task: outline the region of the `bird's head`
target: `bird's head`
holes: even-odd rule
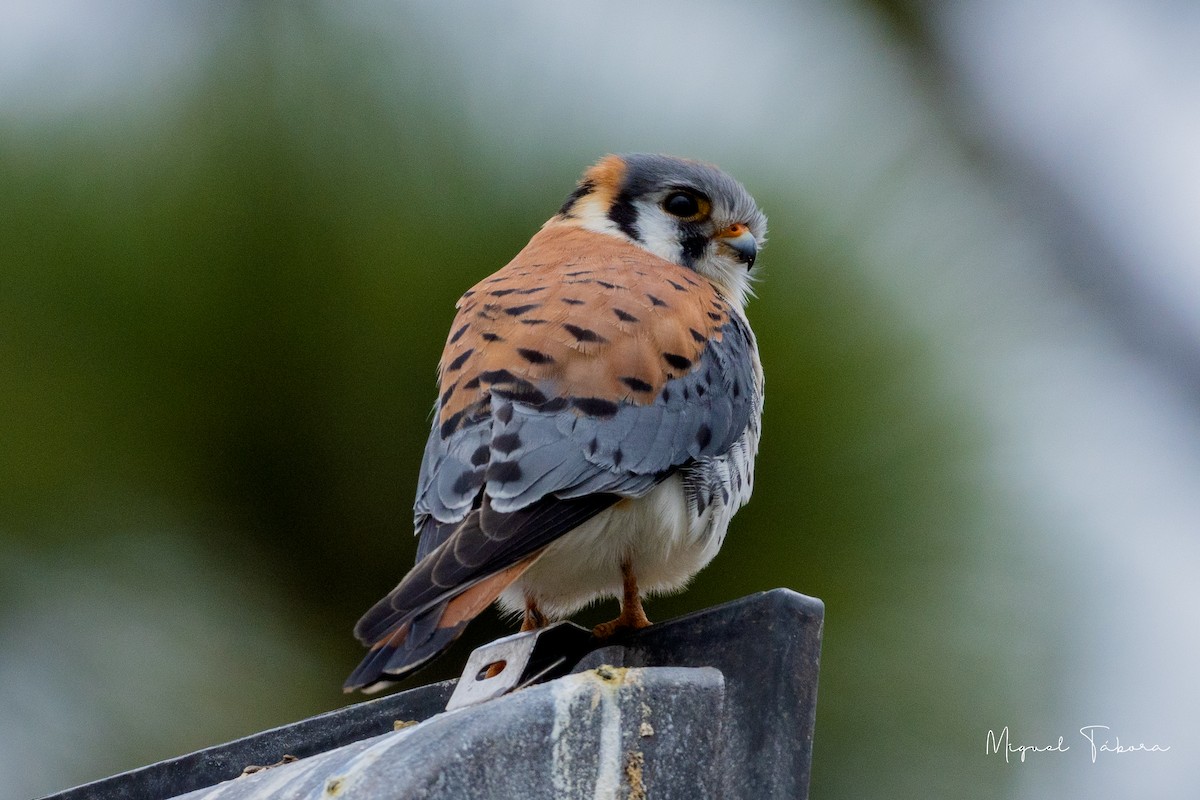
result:
[[[744,305],[758,251],[766,240],[766,217],[743,186],[718,168],[696,161],[655,154],[609,155],[587,170],[552,222],[567,222],[594,231],[621,237],[664,259],[693,270],[715,282],[729,296]]]

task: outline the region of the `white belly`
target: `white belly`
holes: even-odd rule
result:
[[[757,448],[758,423],[756,419],[727,456],[705,460],[664,480],[644,497],[624,499],[550,545],[540,558],[499,596],[501,605],[506,611],[523,612],[527,596],[535,600],[543,613],[552,618],[566,617],[595,600],[622,596],[622,562],[631,563],[641,594],[661,594],[680,589],[719,551],[734,512],[750,497],[754,452]]]

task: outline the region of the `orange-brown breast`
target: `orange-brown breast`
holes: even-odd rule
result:
[[[611,235],[589,231],[559,222],[548,223],[508,265],[463,294],[440,364],[439,425],[486,405],[491,385],[511,387],[513,381],[527,381],[531,402],[555,398],[588,398],[642,404],[651,402],[667,381],[691,371],[708,341],[719,337],[718,329],[729,320],[729,305],[708,279]]]

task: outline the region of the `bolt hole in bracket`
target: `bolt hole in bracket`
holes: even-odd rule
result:
[[[471,654],[446,708],[452,710],[478,704],[532,684],[558,677],[569,672],[584,655],[596,646],[596,641],[589,630],[570,622],[560,622],[540,629],[514,634],[476,648]]]

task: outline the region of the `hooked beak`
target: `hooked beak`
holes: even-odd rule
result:
[[[758,242],[746,224],[736,223],[717,234],[717,240],[731,250],[737,260],[745,264],[748,270],[753,266],[758,252]]]

